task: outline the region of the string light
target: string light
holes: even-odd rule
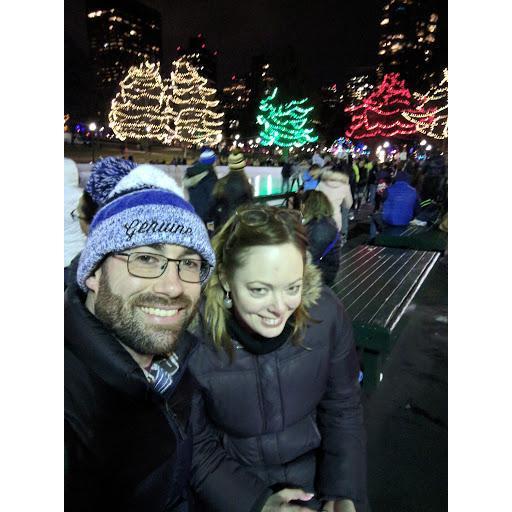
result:
[[[159,63],[151,63],[146,61],[138,66],[132,66],[128,71],[128,75],[119,83],[120,91],[112,101],[111,108],[108,118],[110,127],[117,138],[123,141],[127,139],[141,140],[145,139],[166,142],[172,139],[174,134],[168,123],[168,119],[165,112],[166,86],[161,79]]]
[[[403,116],[408,120],[415,123],[417,131],[435,139],[441,140],[448,138],[448,71],[445,67],[443,71],[443,78],[438,86],[431,88],[425,95],[415,94],[418,100],[422,111],[410,113],[403,113]]]
[[[171,94],[167,99],[166,113],[174,122],[175,136],[178,140],[196,145],[211,144],[218,144],[222,138],[222,128],[224,113],[216,111],[220,101],[215,99],[216,89],[207,86],[207,79],[199,75],[195,67],[190,64],[183,56],[182,57],[173,62],[173,70],[171,74],[171,82],[170,86]]]
[[[317,141],[319,137],[313,134],[313,128],[305,128],[308,121],[308,114],[312,111],[314,107],[304,107],[308,99],[294,100],[284,104],[273,104],[277,94],[278,88],[275,88],[272,94],[262,99],[259,106],[259,113],[257,116],[257,124],[264,126],[259,135],[262,145],[266,146],[270,146],[274,144],[278,147],[301,147],[305,144]]]
[[[414,109],[411,103],[411,93],[405,86],[405,81],[400,79],[399,73],[389,73],[384,76],[382,82],[376,90],[362,100],[360,104],[347,107],[345,111],[352,114],[351,124],[345,136],[355,139],[369,138],[379,136],[386,137],[414,135],[417,131],[415,123],[406,119],[402,114],[407,113],[424,113],[423,108]]]

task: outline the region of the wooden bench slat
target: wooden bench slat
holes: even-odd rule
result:
[[[379,248],[382,250],[366,254],[354,262],[355,264],[346,265],[342,260],[340,264],[339,280],[333,285],[333,289],[339,295],[344,297],[349,294],[349,289],[364,279],[369,279],[376,270],[384,265],[392,256],[382,256],[381,253],[384,253],[384,248]]]
[[[383,326],[392,330],[391,326],[396,324],[403,314],[406,308],[405,303],[409,303],[413,299],[410,295],[415,293],[419,287],[419,283],[424,274],[428,274],[432,266],[439,257],[439,253],[432,253],[424,252],[418,260],[415,266],[410,268],[396,285],[394,290],[390,293],[375,312],[372,317],[368,319],[368,322]]]
[[[421,254],[413,253],[404,253],[395,258],[391,258],[391,262],[370,286],[368,286],[354,301],[351,297],[352,320],[370,323],[373,314],[380,306],[389,294],[396,288],[396,284],[400,281],[402,276],[410,269],[414,269],[416,264],[421,257]]]

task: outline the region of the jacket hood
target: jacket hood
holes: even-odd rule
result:
[[[308,251],[308,259],[304,269],[303,286],[302,302],[305,308],[309,310],[312,306],[316,304],[321,294],[322,286],[322,274],[318,267],[317,267],[311,263],[311,256]]]
[[[74,187],[79,188],[79,172],[76,163],[72,160],[68,158],[64,158],[64,181],[65,187],[72,188]]]
[[[329,170],[327,170],[322,172],[322,181],[328,186],[334,188],[338,188],[343,185],[349,185],[349,178],[346,174]]]

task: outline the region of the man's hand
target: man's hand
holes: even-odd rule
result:
[[[332,501],[327,502],[325,506],[323,507],[323,511],[328,512],[356,512],[355,506],[351,500],[347,499]]]
[[[309,501],[315,494],[307,493],[300,489],[292,489],[286,488],[270,496],[267,500],[261,511],[262,512],[311,512],[310,509],[296,505],[290,505],[289,502],[295,500]]]

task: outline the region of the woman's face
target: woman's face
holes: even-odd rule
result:
[[[256,246],[249,249],[245,256],[243,266],[237,269],[228,281],[228,286],[232,296],[234,310],[238,318],[251,330],[264,337],[271,338],[279,335],[283,330],[287,321],[300,304],[302,295],[302,286],[304,267],[302,256],[298,249],[291,243],[278,245]]]

